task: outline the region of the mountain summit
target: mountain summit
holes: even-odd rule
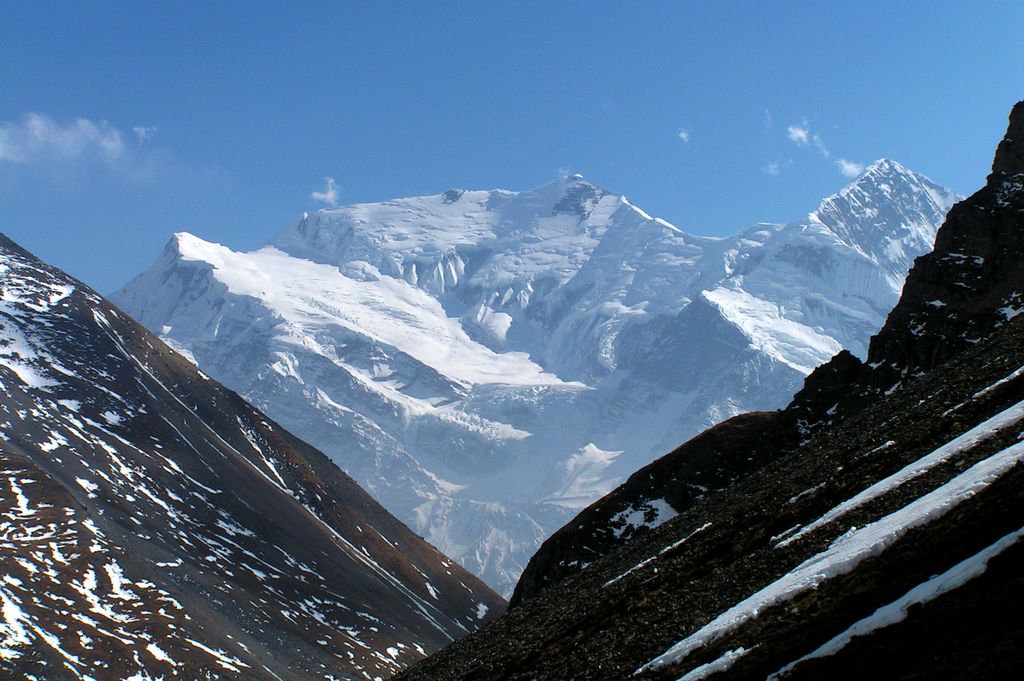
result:
[[[952,192],[938,187],[896,162],[888,159],[881,159],[868,166],[856,180],[836,194],[823,200],[817,210],[811,214],[811,220],[819,221],[852,246],[860,249],[879,263],[888,265],[893,279],[902,279],[917,255],[931,249],[935,238],[934,218],[936,206],[950,207],[957,197]]]
[[[324,451],[400,518],[501,592],[509,594],[526,562],[547,535],[637,469],[708,426],[741,412],[779,407],[789,400],[808,372],[844,348],[861,357],[899,294],[910,260],[926,250],[955,196],[922,176],[883,160],[803,219],[787,224],[759,224],[726,239],[691,235],[575,174],[527,192],[450,190],[436,195],[326,209],[305,215],[256,252],[243,253],[180,234],[153,266],[112,297],[116,303],[219,380]]]

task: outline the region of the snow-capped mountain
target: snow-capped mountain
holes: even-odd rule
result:
[[[576,175],[528,192],[451,190],[443,194],[322,210],[305,216],[257,251],[243,254],[184,233],[175,236],[155,264],[112,297],[117,304],[221,381],[329,455],[402,520],[499,590],[508,593],[539,543],[582,507],[615,487],[628,474],[707,427],[740,412],[779,407],[787,402],[809,371],[845,347],[861,357],[895,301],[912,258],[930,249],[937,227],[956,196],[892,161],[882,160],[803,219],[789,224],[759,224],[727,239],[692,236]]]
[[[383,678],[474,629],[504,608],[504,602],[480,581],[427,544],[387,512],[329,460],[200,371],[84,285],[40,261],[0,235],[0,678],[111,679],[203,678],[288,679]]]

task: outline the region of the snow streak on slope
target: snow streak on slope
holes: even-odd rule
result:
[[[1006,409],[888,477],[873,484],[850,499],[841,503],[809,524],[796,530],[795,533],[778,542],[777,548],[786,546],[801,539],[821,527],[843,516],[923,474],[1000,432],[1006,429],[1016,427],[1024,417],[1024,403],[1018,403]]]
[[[815,650],[789,664],[768,677],[767,681],[778,681],[804,661],[836,654],[857,637],[867,636],[878,630],[904,621],[912,608],[931,601],[960,587],[983,574],[987,569],[989,561],[1002,553],[1024,537],[1024,527],[1003,537],[980,552],[957,564],[948,570],[918,585],[896,600],[878,609],[870,616],[856,622],[847,629]]]
[[[623,477],[710,425],[743,411],[783,406],[810,370],[844,347],[860,355],[896,300],[912,256],[926,251],[954,195],[891,161],[881,161],[803,220],[785,225],[759,224],[729,239],[692,236],[632,205],[624,198],[573,175],[530,192],[449,190],[445,194],[322,210],[305,216],[258,251],[240,254],[189,235],[177,235],[154,266],[115,295],[115,302],[249,400],[329,454],[396,514],[449,554],[507,594],[538,544],[578,509],[614,487]]]

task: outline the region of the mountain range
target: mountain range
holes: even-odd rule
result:
[[[759,225],[727,239],[690,236],[576,175],[530,192],[461,192],[328,210],[305,216],[262,249],[246,254],[179,233],[153,267],[118,293],[166,342],[91,289],[0,237],[0,674],[51,679],[251,678],[256,679],[603,679],[1008,678],[1023,664],[1024,541],[1024,102],[1016,104],[984,188],[963,200],[892,161],[878,161],[802,221]],[[477,577],[416,534],[424,527],[505,591],[532,552],[509,606]],[[358,471],[374,493],[410,516],[411,530],[336,464]],[[261,409],[261,400],[304,428],[297,437]],[[674,449],[665,443],[697,422],[712,426]],[[217,381],[209,365],[248,392],[243,396]],[[729,414],[782,398],[785,408]],[[327,438],[330,458],[304,441]]]
[[[510,594],[527,562],[547,536],[638,469],[705,429],[739,413],[776,408],[787,403],[809,372],[844,348],[861,358],[898,297],[913,258],[931,249],[936,230],[957,196],[893,161],[882,159],[804,218],[788,224],[759,224],[724,239],[690,235],[576,174],[528,192],[450,190],[438,195],[326,209],[306,215],[254,252],[238,252],[185,233],[175,235],[153,266],[112,296],[111,300],[210,375],[324,452],[403,522],[503,594]],[[672,517],[670,506],[648,505],[622,517],[622,530]]]

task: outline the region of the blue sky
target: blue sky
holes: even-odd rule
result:
[[[887,156],[966,194],[981,186],[1012,103],[1024,96],[1024,2],[1005,2],[705,3],[516,2],[510,3],[3,2],[0,42],[0,231],[107,294],[150,264],[174,231],[186,230],[236,248],[254,248],[322,199],[346,203],[441,192],[450,187],[529,189],[571,171],[628,196],[633,203],[695,234],[727,234],[758,221],[795,220],[844,184],[859,165]],[[336,197],[326,196],[325,176],[334,178]]]

